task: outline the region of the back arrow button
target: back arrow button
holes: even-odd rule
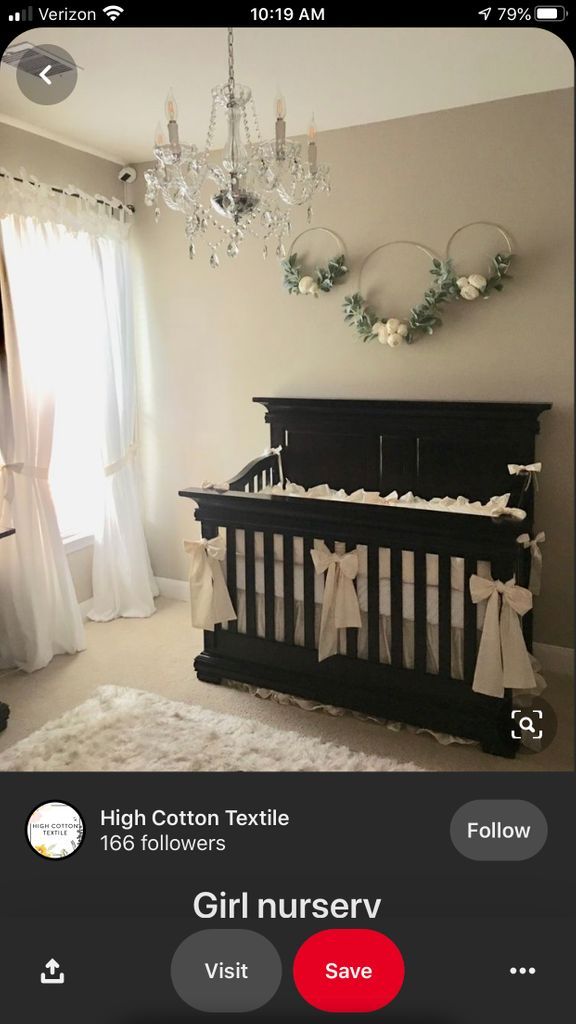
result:
[[[48,73],[51,69],[53,65],[49,64],[39,73],[39,77],[48,85],[52,85],[51,81],[48,77]]]

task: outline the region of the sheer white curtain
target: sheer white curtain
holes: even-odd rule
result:
[[[132,312],[128,251],[126,242],[102,237],[90,237],[91,254],[97,268],[101,288],[100,307],[104,320],[100,332],[102,419],[99,427],[104,475],[102,499],[96,528],[93,570],[93,605],[88,617],[100,621],[120,617],[147,617],[155,611],[154,598],[158,591],[151,569],[141,517],[134,456],[136,451],[136,380],[133,347]]]
[[[11,539],[0,542],[0,668],[17,666],[31,672],[46,665],[55,654],[76,652],[85,648],[82,620],[60,535],[48,480],[54,424],[54,378],[59,368],[54,339],[62,319],[53,299],[62,292],[58,264],[53,255],[59,246],[64,228],[19,216],[9,216],[1,219],[0,228],[5,261],[2,285],[6,355],[3,371],[3,410],[0,460],[5,494],[4,515],[11,518],[17,532]]]
[[[135,372],[132,348],[131,302],[126,245],[127,227],[87,197],[56,196],[43,186],[16,183],[8,174],[0,182],[0,233],[5,265],[3,297],[6,325],[5,391],[8,395],[9,414],[0,415],[0,474],[17,534],[0,546],[0,666],[17,665],[29,671],[44,666],[54,654],[82,650],[84,643],[81,619],[57,522],[48,481],[55,418],[58,414],[59,383],[67,376],[78,383],[77,419],[67,486],[88,478],[87,466],[93,466],[95,537],[92,618],[103,620],[122,615],[143,616],[153,614],[155,588],[139,509],[134,453],[136,415]]]

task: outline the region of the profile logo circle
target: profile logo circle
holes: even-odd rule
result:
[[[28,844],[37,855],[47,859],[64,859],[75,853],[83,842],[85,831],[84,821],[79,811],[69,803],[58,801],[51,801],[39,805],[30,813],[26,825],[26,833]]]

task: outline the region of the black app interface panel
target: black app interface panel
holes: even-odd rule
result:
[[[0,78],[0,990],[5,1019],[124,1024],[214,1020],[376,1020],[385,1024],[537,1024],[573,1013],[574,854],[573,557],[573,57],[567,41],[570,8],[443,8],[425,15],[344,13],[328,5],[146,13],[127,3],[96,8],[9,7],[3,15]]]

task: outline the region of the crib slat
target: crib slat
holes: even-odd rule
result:
[[[448,555],[440,555],[438,560],[439,584],[439,673],[451,676],[451,561]]]
[[[469,583],[470,576],[477,573],[477,561],[467,557],[464,562],[464,679],[466,683],[472,684],[475,668],[477,645],[477,610],[471,599]]]
[[[284,606],[284,642],[288,644],[294,644],[294,552],[293,537],[289,535],[284,535],[283,540],[283,584]]]
[[[231,600],[236,612],[238,608],[237,597],[237,577],[236,554],[236,529],[232,527],[227,527],[226,534],[226,569],[227,585]],[[230,632],[237,632],[237,620],[231,620],[227,627]]]
[[[265,636],[267,640],[275,640],[275,582],[274,577],[275,573],[274,552],[274,534],[268,531],[264,531],[264,580],[265,602]]]
[[[254,531],[250,529],[245,529],[245,585],[246,607],[246,634],[250,636],[256,636],[256,599],[255,576],[255,544]]]
[[[315,649],[315,606],[314,567],[310,552],[314,546],[314,537],[311,535],[303,535],[303,585],[304,607],[304,640],[306,648]]]
[[[397,667],[402,667],[403,661],[403,610],[402,606],[403,592],[402,565],[402,549],[392,548],[390,552],[390,582],[391,604],[391,630],[392,634],[391,645],[391,656],[392,664]]]
[[[354,628],[347,628],[346,633],[346,656],[353,658],[357,658],[358,636],[358,629]],[[348,552],[354,550],[357,545],[346,543],[346,550]]]
[[[425,672],[427,664],[427,588],[426,565],[426,553],[422,551],[414,551],[414,666],[417,671]]]
[[[380,662],[380,615],[379,550],[376,546],[370,545],[367,550],[368,596],[368,659],[373,662]]]

